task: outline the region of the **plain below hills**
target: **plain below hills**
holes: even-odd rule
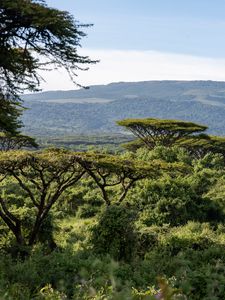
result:
[[[96,85],[86,89],[63,91],[52,91],[26,95],[23,96],[24,102],[24,106],[30,109],[24,111],[23,120],[25,126],[24,130],[26,134],[45,137],[83,135],[119,134],[123,133],[123,128],[118,127],[115,122],[125,118],[144,118],[148,117],[170,119],[177,119],[195,122],[209,126],[208,132],[217,135],[225,135],[225,82],[205,81],[146,81],[144,82],[125,82],[113,83],[106,85]]]

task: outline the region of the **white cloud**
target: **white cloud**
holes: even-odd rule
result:
[[[193,56],[167,53],[152,51],[101,50],[85,49],[87,50],[82,50],[82,55],[87,55],[94,59],[100,59],[100,63],[90,66],[90,70],[78,72],[77,82],[83,85],[106,84],[111,82],[128,81],[164,80],[212,80],[225,81],[225,59],[220,59],[197,57]],[[54,71],[42,73],[41,74],[45,79],[47,81],[40,86],[45,90],[52,90],[75,89],[75,87],[64,70]]]

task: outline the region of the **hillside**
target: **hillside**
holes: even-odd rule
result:
[[[97,134],[110,134],[121,133],[122,129],[116,126],[115,121],[124,118],[140,118],[145,117],[182,119],[204,124],[210,127],[210,133],[218,135],[225,135],[225,82],[203,81],[145,81],[147,82],[113,83],[106,85],[100,85],[92,86],[88,89],[84,89],[67,91],[52,91],[23,96],[25,107],[30,108],[24,112],[23,119],[25,126],[24,131],[30,135],[39,136],[53,136],[82,134],[86,135]]]

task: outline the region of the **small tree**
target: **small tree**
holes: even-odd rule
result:
[[[208,128],[205,126],[189,122],[182,121],[176,120],[167,120],[148,118],[146,119],[128,119],[122,120],[117,122],[118,125],[123,126],[130,131],[136,136],[145,144],[151,149],[157,145],[170,146],[174,144],[177,140],[195,133],[198,133],[206,130]]]
[[[15,236],[16,240],[19,245],[33,245],[36,241],[41,226],[48,215],[52,207],[64,192],[68,188],[77,183],[86,171],[77,163],[74,155],[64,152],[63,151],[47,151],[35,153],[24,151],[14,151],[2,152],[0,155],[0,180],[1,184],[0,207],[0,216],[5,223]],[[13,198],[8,181],[4,187],[4,182],[9,178],[16,186],[16,190],[19,190],[21,194],[27,196],[31,216],[33,212],[33,221],[30,225],[30,229],[27,236],[26,236],[23,222],[19,214],[19,207],[24,206],[20,202],[20,197]],[[6,195],[12,195],[9,197]],[[13,201],[13,207],[11,204]]]

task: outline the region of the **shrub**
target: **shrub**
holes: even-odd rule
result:
[[[130,260],[133,256],[135,254],[137,241],[137,234],[135,230],[134,223],[136,215],[135,211],[130,210],[123,206],[110,206],[105,209],[101,215],[99,221],[97,225],[93,227],[91,241],[93,245],[94,249],[97,253],[105,254],[107,253],[111,255],[114,259],[119,260]]]

